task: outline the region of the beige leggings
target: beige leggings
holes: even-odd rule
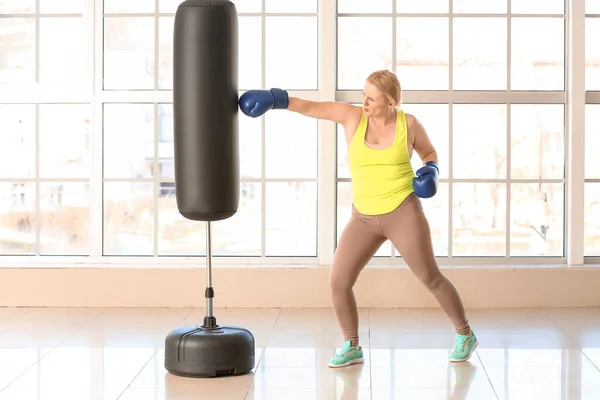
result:
[[[442,308],[453,324],[456,332],[462,334],[469,334],[471,331],[461,299],[454,285],[441,272],[434,257],[429,225],[423,211],[420,199],[412,192],[400,206],[388,214],[371,216],[361,214],[353,206],[352,217],[341,235],[330,272],[331,294],[336,315],[345,340],[350,340],[354,346],[358,346],[358,312],[353,287],[361,271],[383,243],[389,239],[415,275],[435,297]]]

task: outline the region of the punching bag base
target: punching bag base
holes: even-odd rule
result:
[[[251,372],[255,365],[255,338],[249,330],[237,326],[219,325],[212,327],[195,325],[176,328],[167,335],[165,342],[165,369],[174,375],[178,376],[198,378],[209,378],[242,375]]]
[[[181,210],[179,210],[180,214],[185,218],[194,221],[219,221],[227,219],[233,216],[237,211],[216,212],[212,212],[208,214],[202,213],[196,213],[184,212]]]

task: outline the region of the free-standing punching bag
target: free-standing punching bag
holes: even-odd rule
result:
[[[190,220],[206,222],[206,314],[202,325],[181,326],[169,332],[165,340],[165,369],[175,375],[193,377],[214,377],[249,373],[255,367],[255,341],[251,331],[237,326],[218,325],[213,310],[211,222],[229,218],[238,211],[239,197],[238,86],[238,27],[237,12],[233,2],[226,0],[187,0],[180,4],[175,15],[173,53],[174,82],[173,89],[175,179],[177,207],[181,215]]]

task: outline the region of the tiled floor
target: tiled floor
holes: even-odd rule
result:
[[[203,309],[0,309],[0,400],[73,400],[102,399],[137,400],[187,399],[250,400],[306,400],[355,399],[390,400],[477,399],[559,400],[600,399],[600,309],[535,309],[469,310],[469,317],[481,343],[470,363],[450,364],[447,359],[454,340],[452,330],[445,316],[438,310],[403,310],[373,309],[360,311],[360,330],[366,359],[364,364],[341,369],[327,369],[327,361],[343,344],[332,310],[280,309],[216,310],[217,322],[242,326],[251,330],[256,337],[257,365],[253,372],[244,376],[212,379],[180,378],[167,373],[163,365],[165,335],[176,326],[201,323],[204,315]]]

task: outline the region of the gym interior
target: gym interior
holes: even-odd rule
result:
[[[229,25],[199,10],[220,7],[227,0],[0,0],[0,400],[157,400],[400,400],[588,400],[600,398],[600,166],[596,153],[600,143],[600,0],[231,0]],[[449,362],[457,335],[450,319],[389,239],[372,256],[354,285],[361,350],[360,362],[334,369],[330,361],[343,350],[346,340],[333,307],[330,274],[339,240],[353,214],[352,166],[342,124],[277,108],[251,119],[236,108],[215,107],[234,85],[239,97],[248,91],[281,88],[290,98],[363,105],[365,78],[375,70],[391,70],[401,82],[402,110],[420,120],[437,152],[437,194],[420,200],[429,224],[436,264],[459,292],[478,345],[464,362]],[[234,203],[235,211],[226,219],[186,218],[177,201],[196,192],[193,207],[210,197],[213,204]],[[213,157],[215,170],[192,150],[196,144],[206,154],[224,152],[232,157]],[[208,181],[229,174],[234,194]],[[424,164],[416,152],[409,161],[416,172]],[[199,183],[176,187],[176,175]],[[177,144],[186,129],[190,142]],[[222,90],[200,90],[227,82]],[[221,126],[216,117],[232,118]]]

